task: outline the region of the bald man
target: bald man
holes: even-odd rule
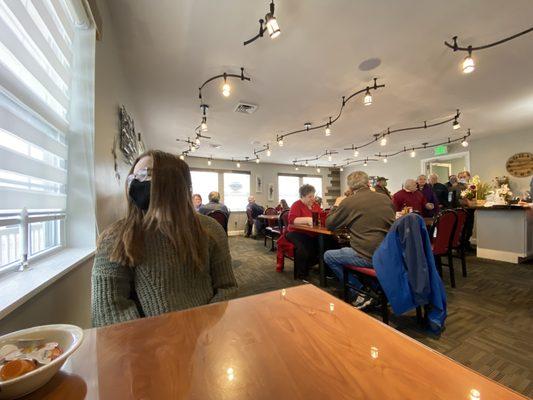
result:
[[[431,210],[434,208],[433,204],[427,202],[423,194],[418,190],[417,186],[417,182],[413,179],[407,179],[404,183],[403,187],[404,188],[394,194],[392,199],[394,207],[396,211],[400,211],[407,207],[412,207],[413,211],[415,211],[422,215],[427,210]]]

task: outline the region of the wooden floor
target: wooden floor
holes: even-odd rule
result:
[[[417,340],[488,377],[533,398],[533,264],[517,265],[478,259],[472,256],[467,259],[468,277],[464,278],[456,272],[457,288],[451,289],[445,269],[445,282],[448,299],[448,317],[446,323],[446,329],[439,337],[433,336],[417,328],[414,314],[398,317],[392,316],[391,325]],[[275,273],[275,253],[269,251],[264,247],[262,240],[247,239],[243,237],[230,237],[230,245],[235,273],[239,284],[239,296],[245,296],[296,285],[302,283],[292,279],[292,262],[287,261],[284,273]],[[310,282],[317,284],[319,277],[311,275]],[[336,293],[336,288],[328,287],[328,291]]]

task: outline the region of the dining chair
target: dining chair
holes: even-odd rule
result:
[[[457,213],[453,210],[444,210],[437,215],[431,228],[432,236],[432,249],[438,273],[442,277],[442,266],[448,266],[450,273],[450,283],[452,288],[456,287],[454,270],[452,252],[452,247],[456,225],[457,225]],[[443,257],[447,258],[447,264],[443,263]]]
[[[267,220],[267,226],[264,232],[264,246],[267,247],[267,239],[271,239],[271,251],[275,250],[274,246],[275,240],[281,233],[279,229],[279,222],[274,220]],[[264,215],[278,215],[278,213],[273,207],[269,207],[264,211]]]
[[[228,218],[226,214],[219,210],[214,210],[209,213],[208,216],[216,220],[224,229],[227,235],[228,229]]]
[[[457,221],[453,239],[452,244],[452,251],[455,250],[455,254],[452,253],[452,257],[458,258],[461,260],[462,272],[462,277],[467,277],[466,257],[465,246],[465,227],[467,216],[467,211],[462,208],[455,209],[457,217]]]

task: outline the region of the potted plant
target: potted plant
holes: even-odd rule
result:
[[[475,175],[472,180],[472,184],[476,186],[476,202],[478,206],[482,206],[485,204],[487,196],[490,193],[491,189],[490,185],[487,183],[481,182],[481,181],[478,175]]]

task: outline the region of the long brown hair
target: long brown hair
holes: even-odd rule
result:
[[[144,235],[148,232],[158,231],[168,238],[175,249],[178,258],[181,264],[194,266],[201,269],[206,259],[201,245],[205,242],[205,234],[192,204],[191,193],[192,186],[190,172],[188,165],[176,156],[165,152],[154,150],[150,150],[138,156],[128,173],[132,174],[138,161],[144,157],[150,156],[153,162],[149,208],[145,213],[133,203],[128,193],[129,186],[126,182],[126,197],[128,201],[127,216],[111,228],[116,239],[112,248],[110,260],[130,267],[137,265],[142,261],[144,246]]]

